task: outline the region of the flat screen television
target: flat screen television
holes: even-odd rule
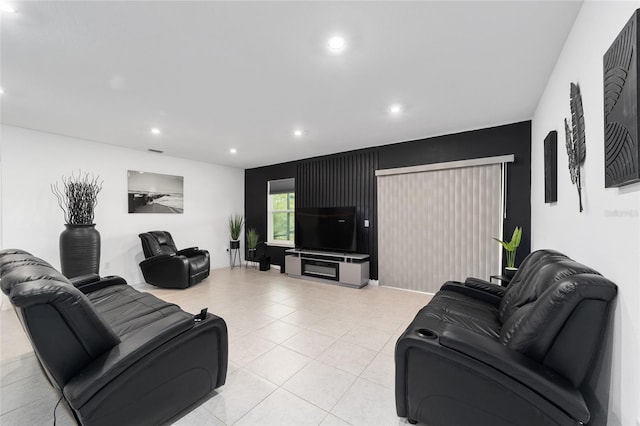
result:
[[[356,231],[356,207],[330,207],[328,208],[297,208],[295,212],[295,245],[298,249],[321,250],[343,252],[355,252],[357,248]]]

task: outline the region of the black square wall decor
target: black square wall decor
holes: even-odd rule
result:
[[[639,10],[636,11],[617,37],[603,58],[604,68],[604,113],[605,135],[605,188],[617,187],[640,181],[640,155],[638,139],[638,61],[638,28]]]
[[[544,166],[545,188],[545,203],[557,202],[557,131],[552,131],[545,137],[544,144]]]

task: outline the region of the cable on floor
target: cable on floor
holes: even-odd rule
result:
[[[57,408],[62,400],[63,399],[63,395],[61,395],[59,399],[54,408],[53,413],[53,426],[56,426],[56,412]]]

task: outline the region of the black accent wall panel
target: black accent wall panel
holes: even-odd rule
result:
[[[357,219],[357,252],[370,254],[370,275],[377,277],[377,229],[376,225],[377,205],[376,197],[377,193],[375,172],[378,167],[378,152],[374,150],[363,150],[299,161],[297,165],[296,180],[296,208],[333,207],[355,206]],[[364,220],[369,220],[369,227],[364,226]]]
[[[523,226],[523,235],[516,261],[518,265],[530,251],[531,206],[530,202],[531,186],[531,121],[517,123],[448,135],[369,148],[360,150],[245,170],[245,214],[247,225],[255,227],[263,238],[266,234],[266,185],[269,180],[296,177],[296,207],[319,207],[355,205],[358,210],[358,251],[371,255],[371,279],[378,279],[377,218],[377,208],[375,170],[511,154],[515,154],[515,162],[508,165],[507,180],[507,212],[502,239],[509,239],[515,226]],[[273,264],[284,265],[284,248],[272,247],[270,251]],[[365,219],[370,220],[370,227],[365,229],[363,223]]]
[[[247,229],[251,227],[255,228],[260,237],[260,241],[266,241],[267,231],[267,182],[271,180],[294,178],[296,174],[296,164],[293,162],[245,170],[245,225]],[[284,265],[285,247],[269,247],[269,254],[271,257],[271,264]],[[246,244],[243,243],[246,258]]]

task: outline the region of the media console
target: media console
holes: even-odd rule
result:
[[[285,271],[288,276],[338,284],[358,288],[364,287],[368,283],[369,277],[369,255],[365,254],[328,252],[292,249],[286,251],[285,262]]]

